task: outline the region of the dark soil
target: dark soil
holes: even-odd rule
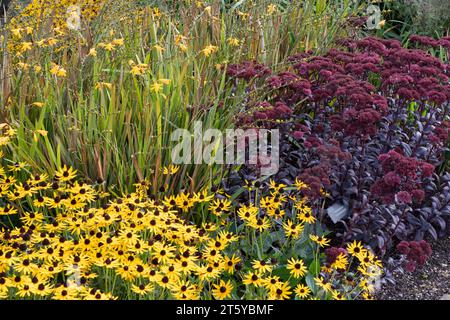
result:
[[[450,295],[450,237],[439,241],[433,245],[433,251],[432,255],[424,266],[411,273],[406,272],[402,273],[399,272],[394,275],[395,285],[387,284],[378,292],[377,299],[384,300],[440,300],[446,295]]]

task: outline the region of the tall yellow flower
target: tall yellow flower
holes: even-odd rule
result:
[[[50,73],[58,77],[66,77],[67,75],[67,71],[62,67],[56,64],[53,64],[52,68],[50,69]]]
[[[209,45],[205,47],[201,52],[205,57],[209,57],[211,54],[215,53],[220,49],[216,46],[212,45]]]

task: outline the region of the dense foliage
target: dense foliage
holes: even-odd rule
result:
[[[0,299],[369,299],[399,264],[411,273],[425,264],[432,254],[433,241],[450,232],[449,114],[450,94],[450,37],[445,37],[447,21],[434,9],[429,24],[417,19],[424,1],[415,1],[410,12],[399,12],[402,2],[380,3],[383,15],[373,31],[365,27],[369,17],[366,2],[325,0],[196,1],[136,0],[11,0],[0,18]],[[234,128],[264,130],[271,139],[281,133],[278,173],[263,177],[263,155],[248,155],[256,165],[188,160],[179,166],[173,155],[180,143],[172,136],[179,128],[195,141],[197,125],[223,133]],[[217,152],[221,141],[208,141],[205,134],[199,139]],[[277,155],[275,142],[269,145],[270,156]],[[194,144],[193,155],[205,156]],[[400,41],[366,36],[370,33]],[[435,8],[433,0],[425,8]]]
[[[384,36],[394,38],[401,40],[406,40],[411,34],[418,34],[436,37],[442,36],[448,34],[450,27],[450,1],[446,0],[406,0],[390,1],[388,0],[380,2],[381,8],[385,13],[386,23],[380,33]]]
[[[0,298],[107,299],[125,298],[140,299],[242,299],[287,299],[291,298],[352,299],[357,297],[370,298],[375,288],[376,279],[382,274],[381,263],[373,253],[355,241],[342,248],[329,248],[325,253],[320,249],[329,246],[330,241],[319,225],[306,199],[299,192],[307,186],[299,181],[292,186],[278,184],[260,185],[251,189],[252,200],[246,203],[235,203],[231,196],[217,190],[213,193],[206,188],[197,193],[171,194],[162,190],[155,194],[151,193],[149,179],[137,183],[135,192],[115,198],[103,191],[100,185],[91,185],[78,181],[76,170],[63,166],[51,178],[45,173],[26,174],[28,166],[25,162],[10,165],[2,158],[0,186]],[[161,173],[169,182],[180,168],[170,166]],[[2,141],[11,139],[9,127],[3,126]],[[189,220],[200,220],[198,225]]]
[[[256,101],[251,101],[238,119],[241,126],[272,126],[280,129],[286,134],[282,150],[282,168],[276,178],[282,181],[291,181],[297,177],[311,186],[306,194],[314,199],[323,187],[331,194],[325,211],[337,225],[330,225],[341,239],[356,239],[361,240],[384,253],[395,239],[422,239],[430,235],[434,239],[448,231],[450,211],[450,179],[446,158],[450,127],[449,118],[450,86],[448,82],[448,65],[421,49],[404,49],[398,41],[367,38],[359,41],[347,40],[339,41],[346,50],[332,49],[322,57],[303,53],[290,57],[291,67],[268,76],[269,71],[253,63],[230,66],[228,74],[232,77],[262,82],[264,94],[259,94]],[[431,44],[448,48],[448,37]],[[412,41],[427,44],[428,37],[413,37]]]

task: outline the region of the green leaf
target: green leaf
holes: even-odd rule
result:
[[[305,277],[305,279],[307,286],[311,289],[314,294],[316,294],[317,290],[316,283],[315,285],[314,277],[310,274],[308,273]]]

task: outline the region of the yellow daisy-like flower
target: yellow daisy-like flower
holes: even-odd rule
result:
[[[332,296],[334,300],[346,300],[346,298],[344,294],[336,290],[333,290],[332,292]]]
[[[349,263],[345,254],[341,253],[336,257],[336,258],[334,262],[332,263],[331,268],[336,269],[347,269],[347,267]]]
[[[26,167],[27,165],[27,163],[25,162],[17,162],[13,164],[8,166],[8,170],[11,172],[16,172],[20,171]]]
[[[255,270],[261,274],[272,271],[273,267],[272,265],[263,260],[253,260],[252,265],[254,270]]]
[[[188,195],[184,193],[182,193],[178,195],[175,200],[176,201],[176,205],[185,212],[187,212],[194,204],[194,202],[192,198]]]
[[[324,290],[328,292],[330,292],[332,289],[331,283],[326,281],[323,277],[315,277],[314,280],[316,285],[323,289]]]
[[[299,216],[298,217],[301,222],[311,224],[315,223],[316,219],[310,210],[303,210],[305,211],[301,212]]]
[[[227,199],[214,199],[209,206],[209,210],[215,215],[219,216],[223,213],[225,212],[229,212],[231,206],[231,202]]]
[[[277,289],[280,283],[280,277],[276,276],[270,276],[262,281],[264,281],[264,287],[270,291],[272,291]]]
[[[163,169],[163,174],[166,175],[173,175],[177,173],[179,171],[180,167],[180,166],[170,164],[169,166],[165,166]]]
[[[322,236],[312,235],[310,235],[310,239],[322,247],[325,247],[330,245],[330,240]]]
[[[359,256],[364,255],[367,250],[362,246],[361,242],[359,242],[355,240],[351,243],[347,244],[347,250],[350,255],[355,256]]]
[[[302,284],[298,284],[295,289],[294,291],[297,297],[303,299],[309,296],[311,292],[310,288]]]
[[[149,283],[150,284],[143,284],[137,285],[133,284],[131,288],[131,290],[135,293],[139,295],[146,295],[152,291],[154,290],[154,288],[153,284]]]
[[[270,179],[269,183],[269,187],[271,191],[273,191],[275,193],[283,192],[284,188],[285,188],[288,186],[282,183],[277,184],[273,179]]]
[[[294,239],[298,239],[303,231],[304,227],[304,225],[302,224],[296,224],[291,221],[293,220],[286,220],[288,221],[282,223],[283,229],[287,237],[296,240]]]
[[[263,285],[264,283],[263,279],[256,273],[254,272],[248,272],[244,277],[242,283],[245,285],[253,285],[257,287],[259,287]]]
[[[75,170],[72,168],[65,165],[63,167],[58,170],[55,174],[55,178],[60,182],[64,182],[69,181],[75,178],[77,170]]]
[[[223,261],[224,263],[224,270],[230,274],[234,274],[236,266],[241,260],[241,259],[234,254],[231,257],[225,256]]]
[[[248,222],[256,220],[257,215],[260,209],[252,204],[251,204],[248,206],[244,205],[240,208],[238,210],[238,216],[243,220]]]
[[[227,298],[230,297],[233,289],[233,286],[229,280],[226,282],[222,280],[220,280],[219,284],[213,284],[213,288],[212,293],[214,297],[218,300],[222,300]]]
[[[266,217],[262,217],[264,218],[257,218],[256,220],[248,222],[247,224],[248,226],[261,232],[270,228],[271,227],[270,220]]]
[[[201,203],[208,202],[214,198],[214,195],[212,194],[208,194],[208,190],[205,189],[197,193],[194,193],[193,200],[198,203]]]
[[[309,188],[306,183],[305,183],[299,179],[297,178],[296,177],[294,184],[298,191],[300,191],[304,189],[308,189]]]
[[[291,294],[292,294],[291,288],[289,284],[289,282],[281,282],[276,289],[270,291],[269,295],[269,299],[272,300],[284,300],[289,299]]]

